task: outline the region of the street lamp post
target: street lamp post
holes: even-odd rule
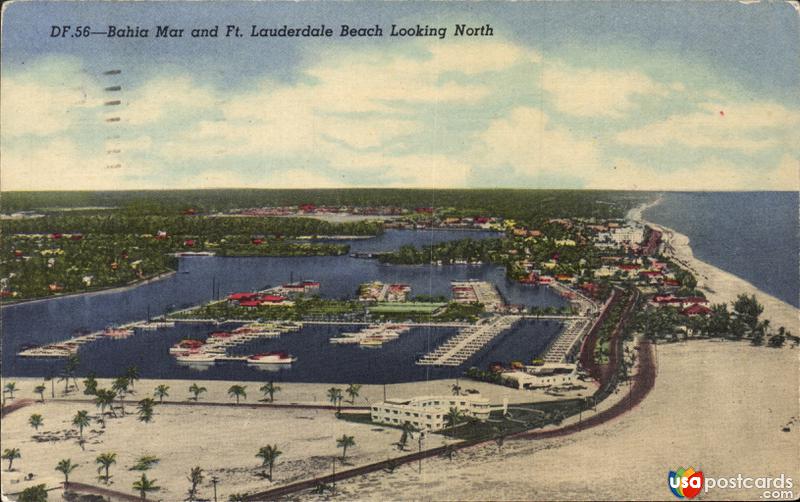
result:
[[[212,476],[211,481],[213,485],[214,497],[214,501],[217,502],[217,484],[219,480],[216,476]]]

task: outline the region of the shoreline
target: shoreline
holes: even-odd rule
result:
[[[664,196],[660,196],[654,201],[648,202],[630,210],[626,218],[651,227],[662,232],[662,239],[665,245],[665,254],[694,274],[697,280],[697,288],[705,293],[710,303],[731,303],[740,294],[755,295],[759,303],[764,306],[763,317],[769,319],[773,328],[782,326],[796,334],[800,328],[800,310],[778,298],[765,292],[743,278],[701,260],[694,256],[689,237],[668,227],[648,221],[643,216],[644,211],[661,203]]]
[[[130,284],[121,286],[117,286],[89,291],[76,292],[42,298],[36,298],[1,304],[0,309],[23,305],[31,305],[37,303],[80,296],[92,296],[120,292],[133,289],[148,284],[165,279],[176,274],[177,270],[170,270]]]

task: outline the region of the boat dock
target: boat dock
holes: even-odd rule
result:
[[[230,332],[219,332],[211,333],[204,342],[199,342],[199,347],[182,349],[180,343],[173,347],[170,351],[179,363],[208,363],[238,361],[246,361],[248,356],[237,356],[228,354],[228,348],[245,344],[252,341],[267,338],[275,338],[289,332],[298,331],[303,327],[302,323],[287,321],[274,321],[266,323],[251,322]]]
[[[580,341],[587,331],[590,324],[590,318],[582,317],[584,318],[573,318],[565,322],[563,331],[551,342],[550,346],[546,349],[541,358],[547,363],[561,363],[566,362],[566,358],[570,353],[575,345]]]
[[[517,316],[495,316],[486,322],[465,328],[434,350],[425,355],[417,361],[417,365],[438,366],[460,366],[498,335],[510,329],[521,319]]]
[[[170,327],[170,323],[163,321],[138,321],[117,327],[110,327],[99,331],[78,335],[62,341],[53,342],[37,347],[28,348],[17,353],[18,357],[35,358],[66,358],[76,354],[83,345],[102,339],[119,339],[126,338],[134,334],[134,329],[152,330]]]

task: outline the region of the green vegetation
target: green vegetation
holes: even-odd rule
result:
[[[64,484],[68,486],[69,480],[69,476],[73,470],[79,466],[77,464],[73,464],[70,459],[61,459],[58,463],[54,469],[64,475]]]
[[[190,488],[188,491],[189,502],[195,500],[197,493],[197,488],[202,482],[204,480],[203,469],[197,466],[190,469],[189,475],[187,479],[191,484]]]
[[[44,425],[44,421],[42,415],[40,414],[32,414],[29,418],[28,422],[31,427],[33,427],[38,433],[38,428]]]
[[[337,439],[336,442],[338,448],[342,448],[342,452],[341,461],[344,462],[346,458],[347,449],[350,447],[355,447],[356,443],[354,437],[355,436],[349,436],[345,434],[341,436],[343,437]]]
[[[179,313],[170,315],[170,318],[180,319],[194,318],[223,320],[227,319],[264,320],[292,320],[337,319],[358,316],[359,320],[364,314],[364,305],[355,300],[349,301],[326,299],[322,299],[318,297],[300,297],[295,299],[293,305],[263,305],[259,307],[242,307],[226,301],[212,303]]]
[[[753,345],[762,345],[766,342],[771,347],[781,347],[787,339],[797,339],[782,326],[775,331],[768,321],[760,317],[763,312],[763,305],[759,304],[755,296],[740,295],[730,304],[720,304],[710,305],[711,313],[706,316],[685,316],[680,314],[678,309],[669,307],[650,308],[639,312],[636,317],[636,328],[653,340],[668,341],[676,341],[682,338],[695,337],[728,338],[736,340],[749,339]]]
[[[18,502],[46,502],[48,498],[48,493],[45,484],[39,484],[27,488],[22,491],[19,496]]]
[[[625,290],[617,302],[612,305],[608,311],[607,317],[602,323],[596,335],[597,342],[594,349],[594,359],[597,364],[607,364],[610,353],[610,347],[611,337],[620,320],[628,299],[632,293],[631,290]]]
[[[246,386],[238,385],[232,385],[228,390],[228,394],[231,398],[235,398],[237,406],[240,402],[240,399],[246,399],[247,397],[246,390]]]
[[[262,458],[262,467],[265,467],[269,469],[268,478],[271,482],[273,479],[273,467],[278,457],[283,453],[278,449],[277,445],[270,445],[260,448],[255,457]]]
[[[135,463],[129,470],[133,470],[144,471],[148,470],[155,465],[159,463],[160,459],[154,456],[145,455],[139,458]]]
[[[95,461],[98,465],[98,473],[103,472],[105,473],[99,477],[108,485],[111,476],[110,476],[109,472],[111,465],[116,464],[116,453],[102,453],[96,457]]]
[[[474,216],[497,214],[531,223],[542,219],[565,216],[607,218],[621,218],[631,208],[652,198],[651,193],[591,190],[539,190],[489,189],[479,190],[435,189],[355,189],[301,189],[287,190],[241,189],[144,191],[42,192],[4,192],[3,197],[3,211],[8,212],[54,208],[76,208],[101,207],[120,208],[130,214],[145,214],[170,215],[191,207],[202,213],[211,213],[238,208],[274,206],[294,206],[309,203],[320,205],[341,206],[345,205],[366,207],[391,206],[409,209],[431,206],[434,199],[437,207],[445,208],[446,216]]]
[[[7,470],[11,473],[14,460],[21,458],[21,454],[19,448],[6,448],[0,457],[4,460],[8,460],[8,466]]]
[[[368,308],[371,313],[400,313],[419,312],[425,314],[431,314],[445,305],[445,303],[398,302],[379,302]]]
[[[274,401],[274,394],[282,389],[280,386],[275,385],[273,381],[270,381],[260,387],[259,389],[265,397],[265,400],[268,400],[270,403]]]
[[[132,484],[133,490],[138,491],[142,500],[145,500],[146,494],[151,491],[156,491],[161,488],[155,485],[155,479],[152,480],[148,479],[145,473],[142,473],[141,478]]]

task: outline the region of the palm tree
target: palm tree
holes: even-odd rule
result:
[[[457,396],[460,395],[462,388],[458,383],[456,383],[451,385],[451,390],[452,394]]]
[[[189,388],[189,392],[193,394],[194,395],[193,399],[195,400],[193,401],[198,401],[199,395],[206,392],[207,390],[205,387],[199,386],[195,383],[193,383]]]
[[[9,473],[12,469],[13,461],[16,459],[21,458],[21,454],[18,448],[8,448],[3,451],[1,458],[9,461],[8,468]]]
[[[148,479],[145,473],[143,473],[140,479],[133,483],[133,490],[139,491],[141,499],[145,500],[146,493],[150,491],[155,491],[161,488],[155,485],[155,479],[151,480]]]
[[[343,463],[346,457],[346,452],[348,447],[354,447],[356,443],[353,436],[349,436],[345,434],[340,438],[336,440],[338,448],[343,448],[343,453],[341,459]]]
[[[266,399],[268,395],[268,401],[273,403],[274,399],[274,393],[280,391],[281,387],[274,385],[273,381],[270,381],[259,388],[260,392],[261,391],[264,395]]]
[[[197,490],[197,486],[202,482],[204,478],[203,473],[203,469],[198,466],[191,468],[188,480],[191,484],[191,486],[188,492],[189,498],[191,502],[196,496]]]
[[[83,437],[82,435],[84,427],[89,426],[90,420],[88,416],[88,412],[85,410],[81,410],[73,417],[72,424],[73,425],[79,428],[79,436],[82,441]]]
[[[442,456],[447,456],[450,461],[452,461],[453,456],[456,450],[455,446],[452,444],[447,444],[443,452]]]
[[[255,457],[262,458],[262,467],[269,467],[269,473],[268,477],[271,482],[273,480],[272,473],[274,464],[277,459],[282,453],[278,448],[277,445],[270,445],[260,448]]]
[[[113,390],[103,389],[98,389],[95,395],[95,402],[96,406],[100,408],[101,412],[101,416],[104,415],[106,407],[109,407],[113,415],[116,416],[115,412],[113,408],[113,403],[116,398],[116,394]]]
[[[110,478],[109,471],[111,465],[116,463],[116,453],[104,453],[97,456],[96,463],[99,464],[98,473],[104,470],[105,474],[102,477],[106,484],[108,484]]]
[[[342,389],[333,387],[328,389],[327,394],[331,403],[335,406],[337,406],[337,414],[341,411],[340,407],[342,398]]]
[[[43,426],[44,423],[43,418],[41,414],[32,414],[29,419],[29,423],[38,433],[38,428],[42,426]]]
[[[346,392],[350,397],[350,403],[354,405],[354,402],[355,398],[359,396],[359,392],[362,386],[363,385],[357,384],[349,384],[348,389],[347,387]]]
[[[455,407],[451,407],[448,412],[445,416],[445,420],[448,427],[453,427],[457,426],[460,422],[462,418],[461,412]]]
[[[238,385],[232,385],[228,390],[228,395],[231,397],[236,399],[236,403],[238,406],[240,398],[246,399],[247,395],[246,394],[246,386]]]
[[[124,376],[128,381],[130,383],[130,387],[133,388],[135,381],[139,380],[139,369],[135,366],[129,366],[126,370]]]
[[[83,382],[84,384],[84,395],[95,395],[97,390],[98,383],[96,379],[96,375],[94,373],[90,373]]]
[[[8,393],[10,399],[14,399],[14,392],[17,390],[15,382],[10,382],[5,385],[3,392]]]
[[[51,398],[55,398],[54,387],[55,382],[53,373],[51,369],[48,375],[43,379],[46,381],[50,381],[51,385]]]
[[[139,420],[148,424],[152,419],[154,413],[155,401],[151,398],[146,398],[139,401],[137,407],[137,412],[139,415]]]
[[[44,396],[43,395],[46,389],[45,385],[39,385],[35,387],[34,392],[35,393],[40,395],[40,400],[43,404],[44,400]]]
[[[65,487],[69,482],[69,475],[74,469],[79,466],[76,464],[72,464],[71,459],[61,459],[55,468],[55,470],[60,472],[64,475],[65,479]]]
[[[78,355],[74,354],[69,356],[65,364],[63,371],[63,375],[62,379],[65,380],[65,392],[68,392],[68,387],[69,379],[72,378],[75,388],[78,389],[77,381],[75,377],[79,364],[79,360]]]
[[[125,413],[124,406],[124,399],[127,393],[130,382],[126,377],[122,376],[123,377],[117,377],[112,384],[112,389],[116,394],[120,402],[121,406],[121,411],[124,418]]]
[[[402,426],[402,434],[398,444],[400,450],[404,450],[408,440],[414,438],[414,433],[419,432],[419,430],[409,422],[404,422]]]
[[[163,403],[163,398],[169,396],[168,392],[169,388],[169,386],[164,384],[160,384],[155,388],[154,393],[154,397],[157,397],[159,399],[159,403]]]

